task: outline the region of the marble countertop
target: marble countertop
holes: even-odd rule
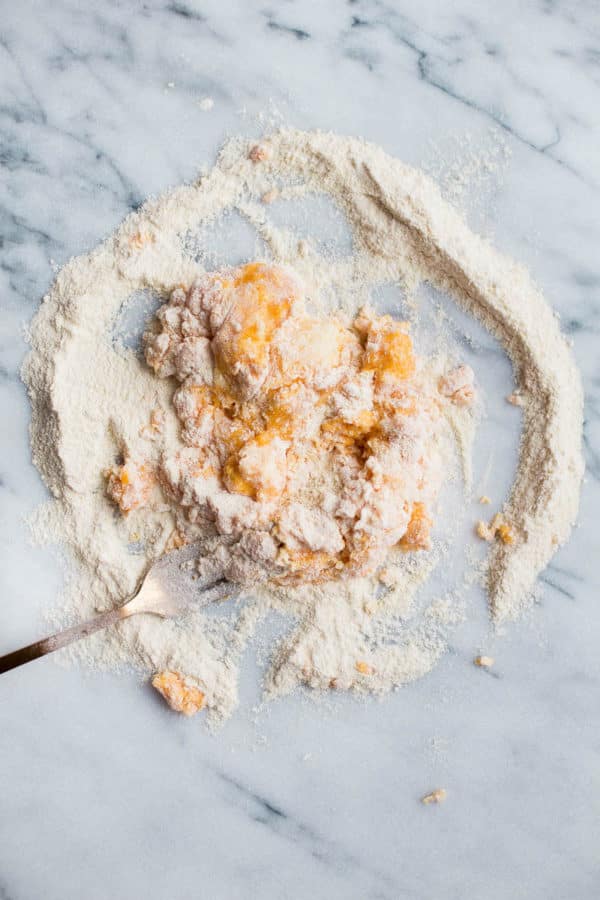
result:
[[[600,697],[598,526],[600,459],[598,199],[600,14],[594,1],[532,0],[500,3],[379,0],[258,2],[246,0],[148,0],[142,3],[23,0],[4,6],[0,28],[0,217],[2,462],[0,472],[0,653],[29,641],[43,632],[42,613],[60,593],[61,569],[52,551],[31,546],[24,518],[47,496],[28,455],[28,402],[17,372],[26,349],[23,327],[35,312],[58,264],[93,246],[148,195],[193,178],[229,133],[257,134],[269,120],[362,135],[417,166],[500,138],[508,151],[501,179],[477,181],[486,212],[473,223],[493,235],[497,245],[529,266],[571,336],[588,391],[585,436],[587,471],[579,526],[544,575],[541,602],[526,621],[484,644],[466,628],[432,675],[378,703],[340,699],[325,707],[291,696],[255,717],[256,673],[249,653],[240,712],[214,737],[197,723],[170,717],[152,693],[131,678],[87,673],[45,660],[0,678],[0,900],[164,900],[252,898],[419,900],[596,898],[600,876]],[[418,798],[434,787],[446,787],[449,797],[440,807],[423,807]],[[491,648],[497,661],[492,674],[474,669],[473,654]]]

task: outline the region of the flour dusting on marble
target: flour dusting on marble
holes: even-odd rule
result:
[[[238,209],[256,229],[273,260],[294,267],[328,312],[342,299],[346,312],[354,313],[377,283],[400,282],[411,296],[423,281],[448,291],[502,341],[511,358],[523,400],[524,426],[519,469],[503,514],[515,530],[515,546],[494,545],[490,553],[488,586],[494,619],[513,618],[529,602],[537,575],[569,534],[577,512],[581,475],[581,389],[571,354],[550,310],[525,271],[472,233],[429,178],[361,140],[284,129],[265,140],[259,154],[244,140],[229,141],[213,170],[193,185],[181,187],[141,207],[96,251],[70,262],[61,272],[31,327],[32,351],[23,367],[33,406],[32,455],[55,498],[51,509],[37,517],[39,535],[63,541],[71,548],[78,566],[78,584],[68,599],[71,614],[79,618],[122,601],[150,560],[161,554],[174,527],[169,509],[119,520],[105,498],[101,474],[148,427],[148,409],[163,409],[166,430],[179,428],[170,403],[174,388],[167,380],[157,380],[132,352],[119,347],[110,338],[116,315],[135,291],[150,291],[164,297],[179,284],[191,284],[204,270],[190,250],[190,236],[225,210]],[[147,673],[158,668],[179,668],[199,681],[214,719],[230,715],[237,702],[237,664],[251,634],[270,608],[293,616],[296,624],[276,649],[265,683],[268,694],[285,693],[299,684],[383,692],[429,672],[446,647],[447,633],[461,609],[453,595],[433,603],[416,624],[411,622],[411,600],[435,559],[435,552],[418,560],[404,556],[391,560],[388,584],[367,580],[272,590],[262,589],[255,598],[233,606],[229,617],[211,617],[199,610],[182,623],[143,618],[130,621],[108,638],[95,637],[81,653],[107,665],[130,663]],[[274,191],[284,201],[313,193],[330,195],[344,212],[352,230],[353,253],[332,258],[286,229],[273,226],[264,197]],[[356,665],[368,658],[368,669]]]

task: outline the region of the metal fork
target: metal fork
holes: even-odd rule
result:
[[[8,671],[59,649],[130,617],[142,613],[155,615],[165,618],[173,618],[181,615],[192,606],[203,605],[233,595],[237,588],[220,575],[210,578],[192,580],[188,564],[199,554],[195,545],[189,545],[179,550],[166,554],[153,564],[141,580],[133,596],[121,606],[103,613],[83,623],[76,625],[0,657],[0,674]]]

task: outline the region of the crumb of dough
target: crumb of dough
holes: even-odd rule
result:
[[[483,540],[490,542],[494,540],[495,533],[488,524],[481,520],[476,523],[475,529],[478,536]]]
[[[267,160],[271,157],[272,151],[268,144],[255,144],[250,150],[248,156],[251,161],[255,163]]]
[[[165,552],[169,552],[169,551],[182,548],[186,543],[185,537],[183,535],[176,527],[169,536],[165,545]]]
[[[451,402],[458,406],[470,406],[473,402],[475,397],[474,382],[474,373],[470,366],[464,365],[459,365],[439,378],[438,389],[441,394],[451,400]]]
[[[153,481],[152,474],[146,464],[127,458],[122,465],[116,466],[106,471],[107,485],[107,496],[117,504],[123,514],[127,514],[132,510],[144,506],[149,496]]]
[[[507,402],[514,406],[518,406],[522,407],[524,404],[524,399],[523,395],[518,392],[514,392],[506,397]]]
[[[391,588],[396,587],[402,580],[404,576],[403,572],[400,568],[393,566],[384,566],[377,574],[378,581],[386,587]]]
[[[261,202],[266,205],[270,204],[277,200],[280,195],[280,193],[277,189],[273,188],[265,192],[261,197]]]
[[[427,513],[425,506],[421,503],[415,503],[413,506],[410,519],[405,533],[399,542],[399,546],[406,551],[425,549],[430,549],[431,545],[430,532],[432,524],[432,520]]]
[[[515,541],[515,535],[514,530],[511,525],[507,523],[501,513],[497,513],[489,524],[481,520],[476,523],[476,532],[479,537],[487,542],[491,542],[497,537],[503,544],[512,545]]]
[[[186,716],[191,716],[197,713],[205,704],[205,695],[199,688],[192,685],[179,673],[167,670],[156,674],[152,679],[152,686],[161,694],[172,709]]]
[[[151,413],[150,418],[150,426],[153,431],[162,432],[165,422],[165,415],[163,411],[159,408],[155,408]]]
[[[129,246],[133,249],[141,250],[147,244],[156,242],[156,237],[152,232],[137,231],[132,234],[128,240]]]
[[[447,791],[443,788],[438,788],[427,794],[421,798],[421,802],[426,805],[434,804],[438,804],[446,800],[447,796]]]
[[[159,408],[156,408],[151,411],[148,424],[140,429],[140,436],[149,440],[154,440],[163,433],[165,422],[165,416],[164,411]]]
[[[494,664],[494,658],[484,655],[476,656],[473,661],[476,666],[484,668],[491,668]]]
[[[506,523],[502,523],[498,525],[496,530],[496,534],[504,544],[513,544],[515,539],[514,536],[514,532],[510,525]]]
[[[365,661],[360,660],[355,663],[355,667],[358,672],[363,675],[372,675],[374,672],[374,668],[370,664]]]
[[[490,497],[486,495],[483,495],[479,497],[479,503],[483,505],[488,505],[492,502]]]

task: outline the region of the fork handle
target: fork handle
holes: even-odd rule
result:
[[[102,613],[86,622],[75,625],[65,630],[28,645],[17,650],[0,657],[0,674],[11,670],[26,663],[55,651],[111,625],[135,613],[136,610],[128,609],[128,603],[123,606]]]

